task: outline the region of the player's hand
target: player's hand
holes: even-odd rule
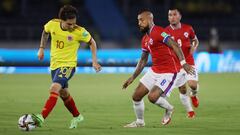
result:
[[[39,48],[38,53],[38,58],[39,60],[43,60],[44,56],[44,49],[43,48]]]
[[[97,72],[101,71],[102,67],[101,69],[101,65],[96,62],[93,62],[92,65],[96,72]]]
[[[195,71],[193,67],[186,63],[182,66],[184,69],[188,74],[195,75]]]
[[[135,79],[131,76],[131,77],[127,79],[129,80],[126,80],[122,86],[122,89],[126,89],[134,80]]]

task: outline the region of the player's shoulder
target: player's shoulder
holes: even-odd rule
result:
[[[155,36],[159,36],[159,32],[161,34],[166,32],[166,31],[163,27],[155,25],[152,30],[151,35],[157,37]]]
[[[82,32],[86,30],[84,27],[77,25],[76,24],[75,29],[77,32]]]
[[[164,31],[165,27],[164,29],[162,26],[155,25],[153,30],[158,31]]]
[[[170,25],[169,25],[164,28],[166,32],[168,32],[172,31],[172,29]]]
[[[165,30],[170,30],[171,28],[171,26],[169,25],[165,27]]]
[[[60,23],[62,21],[59,19],[54,18],[52,19],[48,22],[55,23]]]
[[[54,18],[54,19],[49,20],[48,23],[54,24],[55,23],[60,23],[61,20],[59,19]]]
[[[192,29],[192,26],[189,24],[181,23],[181,27],[185,29]]]
[[[168,33],[166,29],[160,26],[155,26],[151,35],[154,37],[157,37],[155,38],[159,37],[160,34],[163,38],[164,37],[168,36]]]
[[[55,22],[60,22],[62,20],[58,19],[54,18],[55,19],[51,19],[50,21]]]

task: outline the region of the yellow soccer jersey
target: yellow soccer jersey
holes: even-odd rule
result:
[[[60,67],[76,67],[77,63],[77,55],[78,49],[80,46],[80,42],[84,42],[87,43],[90,41],[91,37],[90,33],[84,28],[79,26],[76,26],[74,30],[72,31],[71,32],[62,30],[60,26],[60,19],[53,19],[48,22],[48,23],[44,25],[44,31],[51,34],[51,49],[50,54],[51,58],[50,63],[50,69],[53,70]]]

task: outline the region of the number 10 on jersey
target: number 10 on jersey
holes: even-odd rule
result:
[[[57,40],[56,43],[56,48],[63,49],[64,47],[64,42],[62,41]]]

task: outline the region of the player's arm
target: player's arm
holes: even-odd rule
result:
[[[186,63],[184,55],[180,46],[170,37],[168,37],[166,41],[166,43],[169,47],[173,48],[174,51],[176,55],[177,55],[180,62],[180,63],[186,72],[190,74],[195,74],[195,72],[191,66]]]
[[[137,64],[136,68],[132,76],[125,81],[122,87],[122,89],[126,89],[137,77],[142,71],[146,65],[148,60],[149,53],[145,51],[143,51],[140,59]]]
[[[49,33],[48,33],[43,30],[41,38],[40,45],[38,52],[38,56],[39,60],[42,60],[44,57],[44,50],[46,46],[49,36]]]
[[[191,45],[190,54],[193,54],[196,50],[199,44],[199,41],[196,35],[195,38],[191,40]]]
[[[177,43],[170,37],[168,37],[166,43],[169,47],[173,48],[173,49],[175,53],[178,57],[180,61],[180,62],[185,61],[185,58],[181,48],[178,44],[179,43]]]
[[[97,46],[95,41],[92,37],[88,43],[89,44],[92,55],[92,65],[96,72],[99,72],[101,69],[101,65],[98,63],[97,58],[97,54],[96,56],[97,50]]]

